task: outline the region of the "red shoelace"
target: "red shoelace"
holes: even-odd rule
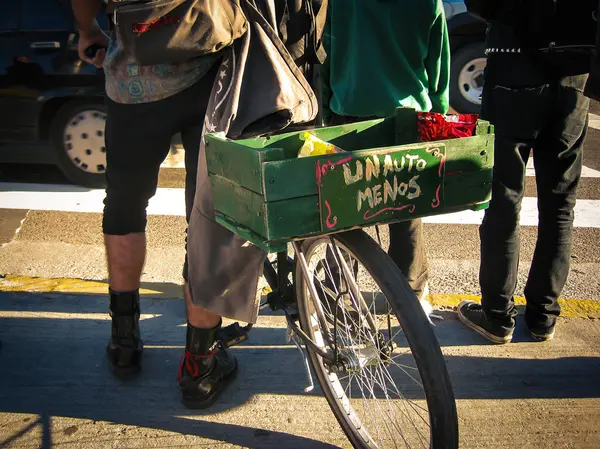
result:
[[[199,369],[195,359],[202,359],[211,357],[215,355],[217,351],[216,348],[208,354],[202,355],[192,354],[186,347],[185,354],[181,356],[180,361],[177,379],[181,383],[183,372],[184,363],[188,372],[194,377],[198,376],[199,372]]]

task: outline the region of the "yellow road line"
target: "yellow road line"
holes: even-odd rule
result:
[[[84,320],[107,321],[112,320],[107,312],[108,311],[91,313],[79,312],[68,312],[36,311],[0,311],[0,318],[29,319],[42,319],[46,320],[50,319],[61,320]],[[140,314],[140,320],[144,320],[156,318],[162,316],[159,314]]]
[[[94,281],[77,279],[59,278],[39,278],[20,276],[7,275],[0,278],[0,291],[11,292],[59,293],[82,294],[108,294],[108,283],[105,281]],[[182,285],[166,284],[143,284],[140,293],[146,296],[176,298],[182,297]]]
[[[0,291],[9,292],[63,293],[72,294],[108,294],[108,284],[104,281],[92,281],[76,279],[59,279],[37,278],[22,276],[7,275],[0,278]],[[559,302],[562,309],[561,316],[565,318],[589,318],[600,319],[600,301],[585,299],[574,299],[560,298]],[[182,298],[182,287],[175,284],[142,284],[141,295],[159,298]],[[457,294],[430,294],[428,298],[433,306],[439,308],[455,308],[462,300],[472,300],[480,303],[481,296]],[[521,306],[525,305],[525,298],[516,296],[515,300],[517,305]]]
[[[559,298],[559,303],[561,307],[561,317],[566,318],[591,318],[600,319],[600,301],[585,299],[573,299]],[[428,298],[431,303],[434,307],[455,308],[464,300],[481,301],[481,297],[473,295],[451,294],[430,294]],[[527,303],[524,297],[515,297],[515,303],[519,306],[523,306]]]

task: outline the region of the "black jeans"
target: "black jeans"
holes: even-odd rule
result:
[[[560,310],[558,299],[566,282],[570,263],[576,190],[582,170],[582,150],[587,130],[589,101],[582,93],[588,75],[556,77],[537,67],[524,56],[499,56],[488,59],[483,97],[482,117],[495,124],[495,156],[492,199],[480,228],[481,250],[480,282],[482,293],[482,305],[487,318],[501,325],[513,327],[516,313],[513,298],[517,282],[519,259],[519,216],[524,192],[526,164],[532,149],[536,176],[539,218],[537,242],[525,289],[526,305],[525,319],[530,328],[547,328],[554,325]]]

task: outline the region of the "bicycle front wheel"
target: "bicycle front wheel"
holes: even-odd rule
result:
[[[458,448],[458,427],[455,401],[444,359],[428,319],[404,276],[382,248],[363,231],[357,230],[303,241],[296,269],[298,307],[301,326],[322,351],[334,356],[335,362],[324,359],[307,345],[309,357],[319,382],[331,408],[342,428],[355,448]]]

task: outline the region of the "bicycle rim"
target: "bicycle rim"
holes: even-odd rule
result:
[[[385,252],[361,230],[334,236],[334,246],[329,237],[322,237],[304,243],[303,250],[311,280],[317,289],[318,303],[312,300],[305,277],[297,274],[297,288],[301,324],[310,337],[325,351],[338,354],[338,364],[330,364],[309,350],[310,358],[322,388],[335,415],[355,448],[402,448],[457,447],[457,425],[455,403],[444,361],[432,331],[416,297]]]

